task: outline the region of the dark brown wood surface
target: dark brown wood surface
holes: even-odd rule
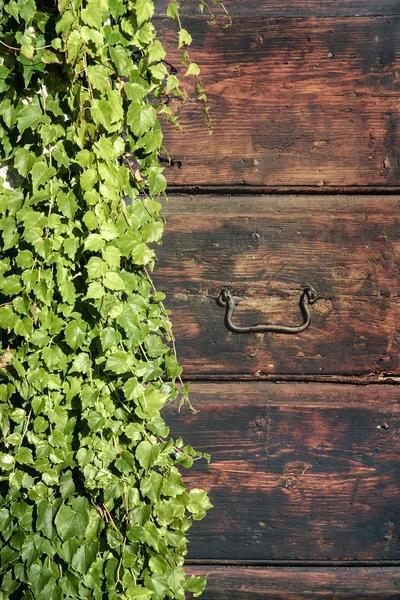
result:
[[[194,100],[188,77],[184,84],[192,99],[184,106],[175,98],[168,99],[185,130],[181,134],[165,127],[165,143],[172,160],[165,172],[171,189],[196,193],[172,197],[164,211],[168,224],[154,274],[156,286],[166,292],[184,378],[193,380],[191,400],[200,412],[193,414],[169,406],[164,413],[174,434],[213,456],[210,466],[199,460],[185,475],[188,486],[207,488],[215,508],[190,530],[189,572],[211,575],[203,600],[313,600],[396,600],[400,598],[400,386],[400,333],[400,201],[399,118],[400,78],[400,5],[393,0],[226,0],[233,26],[223,30],[222,10],[216,8],[219,26],[209,28],[206,16],[198,15],[197,0],[180,0],[184,26],[194,35],[191,58],[200,64],[214,123],[214,135],[208,138],[200,107]],[[297,335],[233,334],[224,326],[224,310],[215,303],[223,286],[232,291],[237,301],[233,321],[244,326],[264,321],[287,325],[300,323],[299,296],[304,285],[312,285],[319,294],[309,330]],[[167,48],[170,67],[184,73],[176,47],[176,27],[161,14],[169,0],[156,0],[157,27]],[[233,195],[258,192],[269,196]]]
[[[337,196],[191,197],[171,197],[165,209],[167,224],[162,246],[157,249],[158,257],[154,277],[157,286],[167,293],[166,304],[171,311],[178,352],[186,378],[229,377],[262,379],[271,375],[323,376],[332,375],[361,375],[380,382],[386,375],[399,375],[400,327],[400,196],[341,197]],[[224,323],[225,310],[217,305],[216,298],[223,287],[230,289],[239,300],[233,319],[234,323],[247,325],[259,322],[300,324],[299,297],[304,285],[312,285],[321,297],[311,309],[312,319],[309,329],[297,335],[261,334],[238,334],[228,331]]]
[[[208,575],[208,585],[205,593],[201,596],[202,600],[310,600],[314,599],[333,600],[398,600],[400,596],[400,569],[394,568],[387,568],[375,569],[371,568],[337,569],[259,569],[212,567],[194,568],[188,569],[189,573],[203,576]]]
[[[397,0],[277,0],[262,1],[258,0],[226,0],[224,4],[231,17],[262,16],[276,17],[283,16],[299,17],[306,16],[330,16],[334,17],[345,16],[374,16],[399,14],[399,5]],[[181,15],[199,15],[199,0],[180,0],[181,7],[180,11]],[[158,14],[163,14],[170,0],[155,0],[154,4]],[[224,14],[223,10],[210,1],[209,4],[217,17]]]
[[[193,34],[192,59],[200,64],[214,122],[214,136],[208,137],[200,106],[194,101],[183,106],[176,100],[170,100],[184,127],[183,134],[166,128],[165,144],[170,152],[173,165],[166,170],[169,185],[221,190],[225,188],[262,190],[289,189],[314,189],[320,191],[332,189],[398,189],[400,178],[399,158],[400,17],[395,15],[352,17],[348,16],[291,18],[269,16],[268,2],[251,2],[249,12],[245,1],[233,4],[246,14],[234,19],[231,28],[209,27],[204,17],[184,17],[184,24]],[[393,12],[394,3],[310,2],[278,3],[282,7],[297,7],[300,11],[317,10],[318,4],[335,13],[336,6],[350,7],[350,15],[363,5],[365,11],[375,13],[378,5],[385,11]],[[172,20],[160,17],[157,26],[169,52],[168,61],[183,75]]]
[[[366,386],[317,384],[227,383],[192,383],[192,402],[199,412],[195,414],[169,406],[164,413],[173,435],[180,436],[198,449],[211,453],[212,462],[198,461],[184,476],[189,486],[207,489],[214,507],[203,521],[196,523],[190,531],[189,557],[197,560],[244,561],[369,561],[400,560],[400,492],[399,479],[400,457],[400,388],[395,386]]]

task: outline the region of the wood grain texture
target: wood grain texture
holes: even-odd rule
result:
[[[208,26],[204,18],[187,17],[183,22],[194,36],[191,58],[200,64],[214,122],[214,136],[208,137],[199,105],[193,101],[183,106],[176,100],[170,100],[184,127],[184,132],[175,132],[166,126],[165,144],[172,157],[172,166],[167,169],[168,184],[179,187],[188,186],[219,190],[224,188],[273,190],[278,188],[299,189],[397,189],[400,182],[399,142],[400,40],[400,17],[275,18],[246,16],[245,20],[237,19],[229,30]],[[183,74],[171,20],[159,18],[158,26],[169,53],[168,60]]]
[[[267,569],[216,567],[189,568],[187,573],[203,576],[208,574],[208,586],[201,600],[308,600],[312,598],[328,600],[398,600],[400,593],[400,569],[396,568],[367,569],[277,569],[271,568]]]
[[[398,196],[333,197],[285,196],[243,197],[183,196],[170,199],[165,212],[167,224],[162,246],[157,250],[158,256],[154,277],[157,286],[167,294],[166,306],[171,309],[178,354],[186,377],[263,377],[270,374],[317,375],[367,375],[379,380],[386,374],[398,374],[400,366],[400,200]],[[224,323],[225,309],[218,306],[216,300],[222,287],[230,289],[238,300],[233,321],[245,325],[263,322],[300,324],[299,297],[304,285],[315,287],[320,299],[311,309],[312,317],[310,328],[298,335],[260,334],[238,334],[228,331]]]
[[[400,487],[398,483],[400,460],[400,388],[393,386],[368,386],[258,383],[192,383],[192,401],[199,412],[195,414],[170,406],[163,411],[174,436],[183,436],[186,442],[201,450],[211,453],[212,462],[198,461],[184,476],[188,486],[208,489],[214,507],[203,521],[194,524],[190,532],[189,558],[203,560],[243,561],[248,560],[341,561],[400,560]]]
[[[373,16],[399,14],[398,0],[285,0],[281,1],[271,0],[260,2],[260,0],[226,0],[224,3],[233,20],[236,17],[257,16],[280,17],[278,16],[297,17],[312,16],[316,17],[335,16]],[[181,14],[187,16],[199,15],[198,0],[181,0]],[[155,0],[155,6],[157,14],[164,14],[170,0]],[[211,0],[209,3],[217,17],[223,14],[223,10],[214,5]]]

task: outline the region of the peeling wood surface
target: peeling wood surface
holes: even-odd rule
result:
[[[185,377],[215,377],[262,378],[270,375],[323,376],[363,376],[377,380],[400,373],[400,196],[329,197],[295,196],[234,197],[209,196],[195,197],[183,196],[170,199],[165,211],[167,224],[154,275],[156,285],[167,294],[166,306],[171,309],[179,359],[184,367]],[[221,289],[228,288],[238,300],[232,321],[245,325],[261,322],[296,324],[302,322],[298,303],[304,285],[312,285],[321,297],[311,309],[312,317],[310,328],[297,335],[261,334],[238,334],[228,331],[224,323],[225,309],[218,306],[216,300]]]
[[[275,0],[262,1],[258,0],[226,0],[224,3],[232,18],[238,17],[257,16],[280,17],[278,16],[297,17],[312,16],[321,17],[330,16],[334,17],[345,16],[373,16],[399,14],[399,5],[397,0],[285,0],[281,1]],[[199,16],[199,0],[181,0],[181,15]],[[155,0],[156,14],[163,14],[170,0]],[[223,10],[211,3],[213,12],[217,16],[224,15]]]
[[[196,523],[190,531],[189,558],[203,560],[243,561],[247,560],[344,561],[380,561],[400,559],[400,419],[399,388],[394,386],[370,386],[254,383],[192,383],[192,401],[199,412],[195,414],[170,406],[163,412],[174,436],[182,435],[186,441],[198,449],[211,453],[212,460],[209,465],[199,460],[184,476],[189,486],[208,489],[214,508],[203,521]]]
[[[313,598],[328,600],[398,600],[400,593],[400,568],[388,568],[374,569],[370,568],[340,569],[268,569],[216,567],[189,568],[187,573],[203,576],[208,575],[208,586],[202,600],[309,600]]]
[[[214,136],[207,136],[200,105],[193,101],[183,106],[176,100],[170,100],[184,127],[184,134],[166,128],[165,144],[170,153],[173,165],[166,170],[169,185],[198,187],[272,190],[277,188],[316,189],[397,189],[400,181],[399,145],[400,39],[400,17],[392,15],[375,17],[280,18],[269,16],[259,7],[271,4],[252,2],[247,12],[247,2],[233,4],[246,11],[246,18],[234,19],[232,28],[210,27],[204,17],[186,17],[183,22],[195,38],[190,57],[201,65],[214,123]],[[183,74],[172,21],[159,17],[158,28],[169,52],[168,60]],[[334,3],[294,2],[292,7],[339,6],[350,7],[351,2]],[[378,5],[386,11],[386,3],[363,3],[364,8]]]

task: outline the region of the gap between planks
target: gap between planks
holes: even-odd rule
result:
[[[193,559],[187,558],[184,565],[191,566],[216,566],[226,567],[230,566],[241,567],[272,567],[319,568],[358,568],[363,567],[371,568],[394,567],[400,567],[400,560],[362,561],[350,560],[346,561],[310,560],[231,560],[205,559]]]
[[[172,184],[168,186],[168,193],[176,195],[201,195],[206,194],[226,196],[227,195],[235,196],[240,195],[260,195],[275,194],[282,195],[286,194],[307,195],[327,195],[331,194],[346,195],[395,195],[400,193],[400,186],[346,186],[342,187],[336,186],[261,186],[253,186],[249,184],[244,184],[240,186],[235,185],[231,186],[225,184],[220,187],[216,186],[202,185],[190,186],[192,185],[174,185]],[[167,175],[168,180],[168,171],[166,171]]]
[[[246,381],[251,382],[257,382],[261,381],[275,383],[313,383],[342,384],[362,386],[373,385],[400,385],[400,377],[393,375],[381,375],[353,376],[331,375],[322,376],[318,375],[293,375],[287,374],[283,375],[265,374],[261,374],[257,377],[251,374],[247,375],[238,375],[237,373],[225,374],[224,375],[212,373],[207,374],[203,373],[199,374],[187,372],[182,375],[182,381],[205,382],[242,382]]]

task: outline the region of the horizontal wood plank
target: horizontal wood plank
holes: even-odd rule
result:
[[[398,14],[399,8],[397,0],[287,0],[280,1],[272,0],[261,2],[257,0],[227,0],[223,3],[233,20],[235,17],[258,16],[278,17],[282,16],[293,17],[316,16],[360,16],[364,15],[371,16]],[[199,0],[181,0],[181,15],[190,16],[199,15]],[[171,0],[155,0],[155,6],[157,14],[163,14]],[[217,17],[224,14],[223,9],[216,6],[210,0],[209,4]]]
[[[167,294],[166,304],[172,311],[172,319],[179,357],[186,377],[225,377],[262,378],[271,374],[316,375],[364,375],[379,380],[386,375],[400,373],[400,200],[399,196],[329,197],[296,196],[232,197],[196,197],[182,196],[170,199],[165,210],[167,224],[154,275],[155,284]],[[311,307],[311,325],[306,331],[295,335],[282,335],[270,333],[240,334],[229,332],[224,323],[225,309],[218,306],[216,300],[222,288],[228,288],[238,300],[232,321],[237,324],[247,325],[265,322],[296,324],[301,322],[299,300],[302,288],[309,284],[318,292],[319,301]]]
[[[329,600],[398,600],[400,593],[400,569],[396,568],[316,569],[255,569],[224,567],[201,567],[188,569],[188,573],[201,576],[208,575],[208,584],[201,600],[269,600],[308,600],[315,598]]]
[[[174,436],[181,436],[199,450],[211,453],[212,459],[209,465],[200,460],[184,475],[188,486],[208,489],[214,507],[203,521],[194,524],[190,532],[189,558],[203,560],[243,561],[247,560],[334,561],[387,561],[400,559],[400,487],[398,482],[400,462],[400,388],[393,386],[367,386],[316,384],[252,383],[192,383],[192,402],[199,412],[195,414],[170,406],[163,411]]]
[[[398,189],[400,181],[398,100],[400,88],[400,18],[396,16],[345,18],[280,18],[248,16],[244,22],[238,18],[229,29],[210,27],[203,17],[186,17],[184,23],[194,36],[191,58],[200,64],[214,123],[214,135],[208,136],[199,104],[191,100],[185,105],[171,98],[171,105],[180,117],[184,132],[177,132],[166,125],[165,144],[172,158],[171,166],[166,169],[170,186],[212,189],[255,189],[269,191],[280,188],[289,189]],[[171,20],[159,18],[158,27],[168,50],[168,60],[182,76],[183,71]],[[190,78],[185,78],[186,88],[191,88]]]

